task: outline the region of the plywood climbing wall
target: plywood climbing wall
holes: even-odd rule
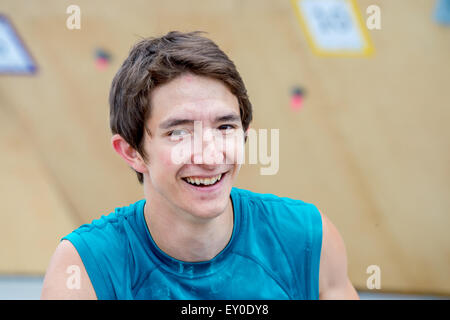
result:
[[[449,127],[450,28],[438,25],[432,19],[434,1],[357,1],[361,17],[366,18],[365,8],[375,3],[381,8],[381,29],[368,32],[376,51],[369,57],[321,57],[313,53],[300,26],[290,1],[116,1],[76,1],[81,10],[81,30],[71,30],[66,27],[68,1],[21,1],[5,0],[0,9],[12,22],[38,64],[39,70],[34,76],[0,75],[0,175],[2,179],[0,186],[0,272],[6,274],[44,274],[50,257],[60,238],[81,224],[142,198],[143,193],[133,173],[112,150],[110,143],[107,96],[112,78],[134,42],[145,36],[161,35],[171,30],[205,30],[235,62],[247,86],[254,109],[253,129],[279,129],[279,171],[274,175],[260,175],[261,164],[244,164],[236,186],[295,198],[314,203],[331,219],[341,232],[347,247],[350,278],[358,290],[366,290],[367,266],[380,266],[382,291],[443,294],[450,294],[450,238],[448,231],[450,206]],[[303,106],[298,112],[290,108],[290,94],[293,86],[301,86],[306,92]],[[99,47],[112,55],[111,64],[102,72],[95,67],[94,54]]]

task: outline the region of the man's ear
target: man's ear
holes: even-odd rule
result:
[[[123,137],[118,134],[112,135],[111,142],[113,148],[127,163],[131,167],[138,172],[143,173],[147,173],[147,167],[145,166],[145,162],[140,154],[132,147],[129,144]]]

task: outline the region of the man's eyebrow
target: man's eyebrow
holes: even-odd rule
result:
[[[162,122],[159,126],[160,129],[168,129],[179,125],[188,124],[193,124],[194,122],[194,120],[184,119],[179,119],[171,118]]]
[[[159,126],[160,129],[168,129],[179,125],[190,124],[194,124],[195,120],[189,119],[173,118],[169,118],[161,123]],[[215,119],[215,122],[224,122],[228,121],[233,122],[240,122],[241,120],[240,116],[234,113],[230,114],[229,114],[222,116],[220,116]]]
[[[218,122],[240,122],[241,120],[240,116],[234,113],[230,114],[228,114],[223,116],[217,117],[215,120],[216,124]]]

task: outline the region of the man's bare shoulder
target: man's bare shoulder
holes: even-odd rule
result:
[[[76,249],[71,242],[67,240],[63,240],[58,245],[51,259],[45,276],[41,295],[41,299],[51,300],[68,299],[97,299],[95,292],[83,263]]]
[[[323,234],[322,246],[320,262],[319,283],[319,299],[359,299],[358,295],[348,277],[347,270],[347,255],[344,242],[338,230],[328,218],[326,215],[320,212],[322,218]]]

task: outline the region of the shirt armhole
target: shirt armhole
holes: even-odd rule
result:
[[[322,238],[323,234],[321,214],[315,205],[311,204],[311,240],[310,265],[311,269],[310,274],[311,283],[310,290],[310,299],[317,300],[319,299],[319,283],[320,261],[322,245]]]
[[[94,254],[85,241],[77,232],[73,232],[68,235],[62,238],[61,240],[67,240],[71,242],[76,249],[83,263],[91,282],[97,296],[98,300],[109,300],[114,299],[111,293],[114,292],[110,282],[106,281],[105,275],[103,274],[102,269],[99,264],[98,264]]]

